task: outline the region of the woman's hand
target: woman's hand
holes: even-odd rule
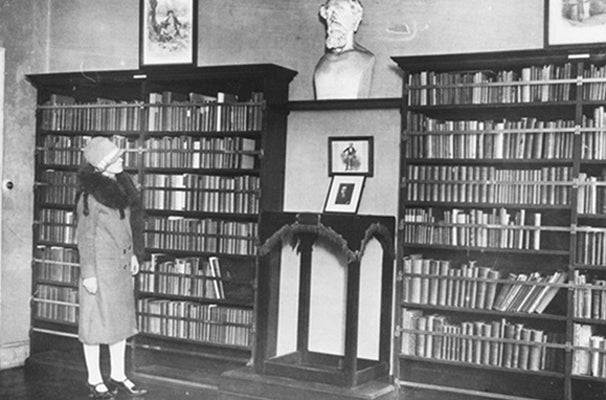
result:
[[[98,285],[97,278],[95,277],[90,277],[82,280],[82,283],[84,287],[89,293],[95,295],[98,289]]]
[[[134,255],[131,256],[131,261],[130,266],[131,274],[134,275],[138,274],[140,268],[138,260],[136,256]]]

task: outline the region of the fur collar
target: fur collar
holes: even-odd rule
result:
[[[81,193],[87,193],[91,195],[102,204],[110,208],[117,209],[124,209],[136,203],[138,199],[138,194],[135,186],[131,178],[124,172],[116,175],[115,180],[105,176],[100,173],[95,171],[90,165],[87,165],[78,172],[78,180],[79,184],[78,191]]]

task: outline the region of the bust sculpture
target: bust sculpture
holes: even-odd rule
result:
[[[375,62],[374,54],[357,43],[354,36],[362,20],[363,8],[359,0],[328,0],[320,8],[319,14],[325,22],[326,28],[326,51],[316,65],[313,78],[315,95],[316,99],[339,99],[368,97],[370,90],[372,74]]]

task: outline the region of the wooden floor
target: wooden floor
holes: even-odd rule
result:
[[[58,375],[56,378],[46,374],[25,373],[25,368],[18,368],[0,371],[0,399],[5,400],[89,400],[88,391],[84,381],[69,374]],[[182,385],[173,383],[169,380],[159,381],[161,380],[139,378],[136,382],[148,389],[149,393],[139,399],[152,400],[216,400],[217,396],[215,388],[210,387],[206,388],[199,386],[195,388],[195,393]],[[137,397],[130,397],[120,393],[115,400],[126,399],[137,399]]]

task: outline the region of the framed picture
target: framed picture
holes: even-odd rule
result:
[[[544,35],[545,47],[566,46],[581,46],[585,47],[602,46],[606,43],[606,4],[601,0],[545,0],[545,30]]]
[[[195,65],[197,49],[197,0],[140,0],[139,62],[141,67],[172,65]]]
[[[348,176],[350,175],[335,175],[332,178],[328,194],[325,201],[324,212],[353,213],[357,213],[364,185],[366,177],[362,175]]]
[[[361,175],[369,177],[373,175],[373,137],[368,136],[364,137],[328,137],[328,154],[329,176],[340,175]]]

